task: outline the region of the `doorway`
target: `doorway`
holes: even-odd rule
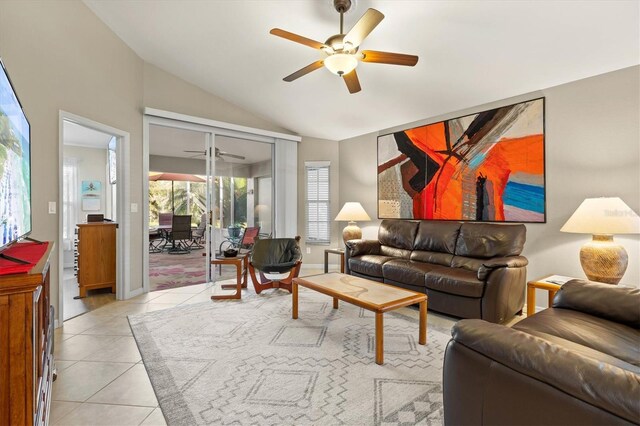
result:
[[[247,228],[258,228],[263,236],[271,236],[273,215],[272,201],[273,144],[225,136],[215,137],[215,147],[207,148],[211,134],[203,131],[173,127],[166,124],[150,124],[149,129],[149,165],[148,218],[149,222],[148,275],[149,291],[165,290],[234,278],[236,273],[234,265],[226,265],[213,271],[207,259],[220,254],[221,247],[241,245],[244,232]],[[171,222],[175,216],[184,217],[191,223],[191,237],[185,241],[173,238]]]
[[[297,146],[301,139],[299,136],[264,130],[166,111],[145,107],[143,122],[143,172],[146,176],[152,169],[151,142],[153,126],[158,126],[200,132],[205,135],[204,151],[201,146],[190,150],[179,142],[173,142],[181,151],[196,151],[191,155],[204,157],[207,184],[206,203],[209,214],[205,235],[205,281],[207,286],[217,279],[208,261],[219,248],[219,244],[228,232],[228,222],[239,220],[235,203],[231,203],[231,185],[233,180],[234,192],[239,187],[246,188],[246,198],[252,197],[254,203],[251,209],[246,211],[246,223],[255,223],[256,216],[270,228],[270,235],[277,237],[296,236],[297,229]],[[271,158],[270,166],[272,206],[268,206],[257,216],[255,201],[257,180],[252,183],[237,185],[235,174],[239,168],[247,165],[226,165],[227,161],[217,161],[223,152],[231,154],[242,145],[239,140],[260,143],[269,150]],[[149,180],[145,179],[143,193],[145,198],[143,203],[145,226],[143,230],[143,287],[145,292],[150,290],[149,276],[150,240]],[[234,169],[228,174],[218,173],[217,168],[228,168]],[[228,138],[229,148],[223,145]],[[221,177],[216,185],[216,176]],[[229,200],[229,206],[225,205],[225,200]]]
[[[119,130],[67,112],[60,111],[59,174],[59,282],[58,307],[59,321],[65,321],[105,305],[117,299],[124,299],[130,294],[128,266],[129,238],[127,234],[129,225],[127,184],[128,174],[128,152],[129,134]],[[101,250],[94,250],[96,241]]]

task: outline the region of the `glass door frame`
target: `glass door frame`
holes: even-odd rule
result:
[[[273,181],[272,206],[272,231],[274,237],[294,236],[297,231],[297,145],[303,139],[299,136],[260,129],[162,110],[145,107],[143,113],[143,167],[142,172],[143,176],[142,212],[143,216],[142,239],[142,247],[143,268],[142,287],[131,292],[129,298],[149,291],[149,237],[148,233],[149,221],[149,183],[148,179],[149,167],[149,125],[158,125],[202,132],[211,135],[211,153],[215,152],[215,135],[225,136],[272,144],[272,175]],[[215,209],[212,214],[211,223],[216,224]]]

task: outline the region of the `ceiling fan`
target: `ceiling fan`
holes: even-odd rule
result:
[[[359,47],[364,40],[383,19],[384,15],[380,12],[372,8],[368,9],[348,33],[343,32],[343,16],[350,8],[353,0],[333,0],[334,7],[340,15],[340,33],[330,37],[323,43],[277,28],[272,29],[269,33],[319,50],[323,53],[323,59],[314,62],[284,78],[285,82],[291,82],[323,66],[333,73],[343,78],[351,94],[359,92],[361,88],[358,77],[355,70],[359,61],[408,66],[414,66],[418,61],[418,56],[369,50],[358,51]]]
[[[245,160],[246,158],[245,156],[234,154],[222,151],[218,148],[215,148],[215,158],[225,162],[224,157],[234,158],[241,160]],[[182,152],[189,153],[193,153],[197,154],[191,157],[194,158],[200,156],[206,156],[206,150],[201,151],[189,150],[185,150]]]

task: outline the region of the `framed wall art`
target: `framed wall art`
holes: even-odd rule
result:
[[[378,136],[378,215],[380,219],[388,218],[434,220],[467,220],[472,221],[544,223],[546,219],[545,184],[545,167],[544,98],[540,98],[385,135]]]

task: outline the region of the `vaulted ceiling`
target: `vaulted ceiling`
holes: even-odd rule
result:
[[[253,113],[301,135],[339,140],[600,74],[640,63],[640,3],[636,1],[525,1],[481,1],[359,0],[345,18],[345,29],[349,29],[370,6],[380,10],[386,17],[364,42],[360,48],[420,55],[419,63],[414,68],[361,62],[357,69],[362,87],[362,92],[350,95],[340,78],[322,68],[291,83],[284,82],[282,78],[320,58],[316,50],[268,34],[271,28],[277,27],[323,42],[338,31],[338,16],[329,0],[196,1],[190,0],[140,1],[83,1],[126,43],[143,59]]]

